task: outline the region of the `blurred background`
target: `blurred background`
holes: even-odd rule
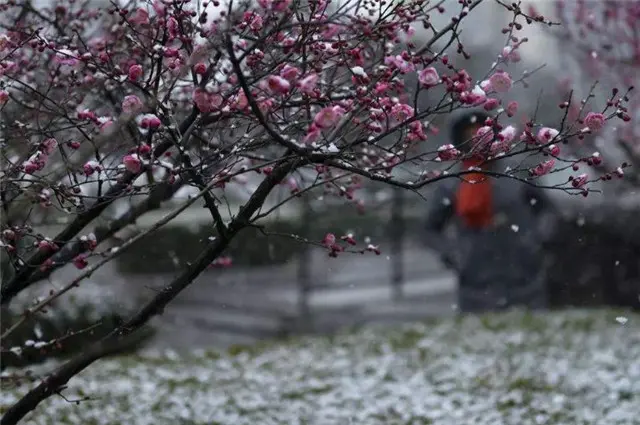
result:
[[[456,314],[454,274],[442,264],[438,254],[426,248],[424,241],[425,200],[416,195],[369,182],[355,195],[364,205],[303,196],[277,210],[264,223],[269,233],[299,235],[317,243],[329,232],[338,236],[352,234],[360,242],[379,246],[381,254],[345,254],[330,259],[324,249],[277,235],[267,236],[255,229],[242,232],[227,254],[234,266],[215,267],[204,273],[155,320],[146,346],[157,348],[190,349],[198,347],[225,346],[302,333],[325,333],[343,327],[375,322],[389,323]],[[621,188],[608,184],[603,194],[583,198],[556,191],[548,192],[562,213],[560,228],[548,247],[550,274],[549,289],[554,307],[596,305],[639,306],[640,258],[640,238],[636,237],[635,202],[627,202],[622,210],[617,200],[636,194],[633,188]],[[60,305],[61,314],[51,319],[57,327],[75,321],[112,320],[125,315],[167,283],[214,236],[208,213],[198,203],[156,234],[152,241],[144,239],[130,253],[103,267]],[[530,41],[521,47],[522,61],[508,68],[513,76],[546,65],[529,78],[530,89],[513,91],[522,111],[530,115],[538,107],[537,121],[552,126],[558,124],[559,82],[564,75],[580,73],[562,60],[557,39],[538,25],[524,30]],[[471,58],[464,65],[473,76],[484,75],[506,43],[499,30],[509,18],[503,9],[489,0],[476,10],[461,34]],[[157,211],[151,212],[118,235],[124,239],[154,224],[190,194],[186,189]],[[232,211],[247,199],[247,187],[229,185],[226,192]],[[433,123],[442,130],[428,140],[430,150],[448,141],[448,121]],[[64,282],[78,272],[71,266],[55,271],[51,280]],[[21,309],[43,286],[21,294],[11,307]],[[47,221],[42,227],[42,234],[54,234],[63,227]],[[546,184],[566,182],[568,174],[559,173],[548,176]],[[545,15],[553,2],[532,2]],[[437,27],[450,19],[449,12],[433,18]],[[429,187],[422,194],[429,200]],[[612,146],[610,155],[619,155]],[[514,119],[514,126],[524,124]],[[402,172],[417,172],[406,168]]]

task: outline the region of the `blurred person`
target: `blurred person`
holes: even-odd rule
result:
[[[505,177],[499,178],[480,173],[468,173],[457,179],[452,178],[441,181],[435,191],[427,213],[427,246],[440,252],[447,267],[456,269],[458,276],[458,308],[461,313],[501,310],[516,306],[534,309],[547,308],[547,292],[545,274],[545,257],[542,246],[553,230],[553,215],[551,201],[540,189],[517,180]],[[474,136],[489,116],[482,112],[471,112],[462,116],[454,122],[451,128],[452,143],[462,153],[463,170],[478,166],[482,171],[496,171],[500,160],[485,164],[474,148]],[[454,232],[448,235],[447,230]]]

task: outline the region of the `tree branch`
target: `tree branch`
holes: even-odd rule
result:
[[[93,206],[86,211],[78,215],[75,220],[71,223],[60,233],[53,239],[58,246],[62,247],[66,244],[96,218],[114,201],[122,194],[125,190],[140,174],[127,172],[122,180],[114,186],[105,194],[97,199]],[[18,270],[12,280],[1,287],[0,294],[0,305],[5,305],[21,291],[30,285],[33,281],[28,278],[40,265],[53,256],[53,252],[45,251],[38,251],[27,259],[22,268]],[[196,108],[193,108],[191,114],[180,124],[180,133],[184,134],[187,130],[197,118],[199,114]],[[165,140],[157,146],[154,152],[154,157],[159,157],[170,148],[174,143],[170,140]]]
[[[125,323],[114,330],[106,337],[91,346],[88,350],[65,363],[7,410],[0,421],[0,425],[14,425],[35,408],[44,400],[54,394],[73,377],[95,361],[111,353],[115,352],[124,339],[130,336],[156,315],[161,314],[165,307],[222,253],[236,234],[250,224],[250,220],[253,215],[264,203],[270,192],[291,172],[303,164],[298,159],[282,160],[261,183],[251,197],[228,227],[227,235],[222,235],[209,245],[194,262],[191,266],[186,269],[174,280],[160,291],[132,317]]]

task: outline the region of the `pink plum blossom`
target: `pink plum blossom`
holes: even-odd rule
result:
[[[448,161],[457,159],[460,155],[461,152],[455,148],[453,144],[446,144],[441,146],[437,149],[438,155],[438,159],[442,161]]]
[[[135,12],[129,19],[129,23],[130,22],[135,25],[148,25],[150,22],[149,17],[149,13],[143,8],[138,8]]]
[[[537,135],[537,139],[540,143],[545,144],[550,142],[555,139],[558,135],[559,131],[553,128],[547,127],[543,127],[538,131]]]
[[[300,73],[299,69],[288,64],[286,64],[282,69],[280,72],[280,76],[285,79],[289,81],[293,81],[294,80],[298,77]]]
[[[300,90],[302,92],[309,95],[313,94],[313,91],[315,88],[319,79],[318,74],[310,74],[298,81],[298,87]]]
[[[321,135],[321,129],[317,127],[318,126],[312,124],[309,129],[303,140],[304,143],[307,144],[313,143],[319,139]]]
[[[128,113],[134,113],[139,111],[143,108],[143,104],[139,97],[135,95],[128,95],[124,97],[122,104],[122,108],[123,112]]]
[[[497,136],[498,138],[506,143],[510,143],[515,138],[517,131],[515,127],[510,125],[509,125],[499,132]]]
[[[384,59],[385,65],[390,65],[404,74],[413,71],[415,67],[412,62],[405,60],[400,54],[395,56],[389,56]]]
[[[268,77],[267,82],[267,86],[271,92],[281,94],[287,94],[292,86],[288,80],[282,77],[273,75]]]
[[[555,160],[554,159],[550,159],[540,163],[530,170],[530,174],[534,176],[541,176],[549,173],[553,168],[555,164]]]
[[[489,79],[491,86],[493,90],[499,93],[504,93],[510,90],[512,86],[512,80],[510,76],[507,72],[503,71],[498,71],[492,75]]]
[[[424,87],[431,87],[436,85],[440,82],[440,78],[437,71],[434,67],[429,67],[421,70],[418,77],[420,84]]]
[[[493,141],[494,135],[492,127],[488,126],[483,126],[478,129],[475,134],[473,140],[473,144],[472,149],[482,149]]]
[[[402,122],[414,116],[414,110],[410,105],[404,104],[397,104],[392,107],[391,114],[398,122]]]
[[[336,106],[325,107],[318,112],[314,118],[314,124],[318,127],[322,129],[331,127],[335,125],[346,112],[341,106],[336,105]]]
[[[589,112],[586,116],[584,120],[585,125],[592,131],[597,131],[601,129],[604,125],[606,120],[604,114],[600,113]]]
[[[511,46],[505,46],[502,51],[501,57],[506,61],[504,62],[511,62],[515,63],[520,62],[521,58],[519,51],[515,48]]]
[[[57,139],[53,138],[48,138],[42,142],[42,148],[46,155],[51,155],[55,150],[58,145]]]
[[[200,111],[204,113],[211,112],[215,111],[219,109],[223,102],[223,98],[218,94],[210,93],[203,89],[198,88],[194,91],[192,99],[196,106]]]
[[[9,99],[9,93],[5,90],[0,90],[0,105],[5,104]]]

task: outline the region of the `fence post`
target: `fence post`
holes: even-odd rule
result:
[[[302,328],[307,330],[311,323],[311,314],[309,306],[309,296],[311,289],[312,252],[309,244],[303,243],[300,248],[298,256],[297,281],[298,281],[298,310]],[[302,201],[302,208],[300,232],[302,237],[309,237],[311,229],[312,213],[310,202],[307,196],[303,196]]]
[[[405,199],[403,190],[400,188],[394,188],[391,209],[391,222],[389,228],[390,233],[391,263],[391,282],[393,299],[398,300],[403,298],[404,268],[404,244],[405,232],[404,205]]]

